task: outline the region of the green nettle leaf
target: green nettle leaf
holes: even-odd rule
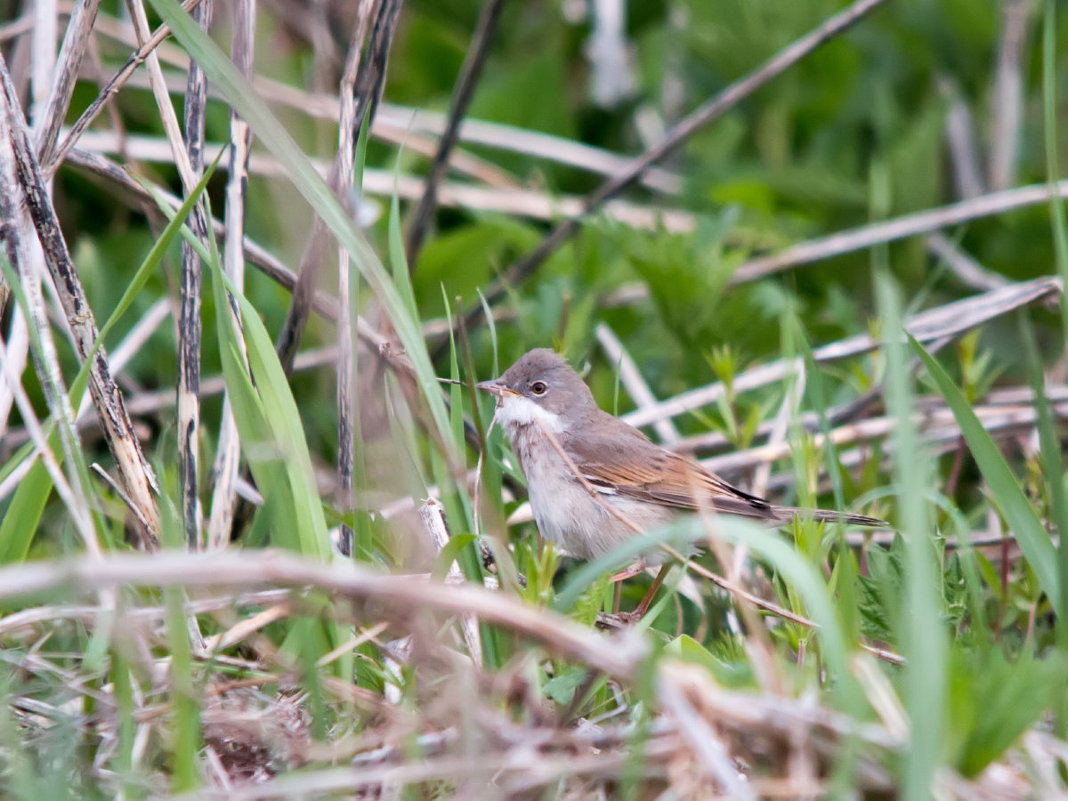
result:
[[[624,257],[645,281],[663,321],[685,346],[692,347],[707,346],[715,337],[718,308],[733,270],[742,262],[741,252],[725,252],[724,239],[735,215],[728,213],[718,220],[701,219],[694,234],[678,235],[660,231],[652,234],[636,231],[622,232]]]
[[[895,629],[893,611],[900,606],[899,596],[904,583],[904,547],[902,538],[898,535],[889,549],[873,548],[867,552],[867,574],[858,577],[858,591],[857,596],[863,634],[875,640],[893,642]]]
[[[676,638],[665,646],[665,653],[683,661],[703,666],[713,674],[717,682],[732,688],[753,687],[755,678],[744,645],[738,640],[726,634],[707,648],[694,638],[684,634]]]
[[[572,667],[566,669],[559,675],[547,681],[542,688],[545,695],[560,704],[570,704],[577,689],[585,682],[588,671],[582,668]]]
[[[534,248],[542,235],[532,226],[496,215],[491,215],[457,229],[441,233],[427,243],[419,256],[417,268],[414,273],[415,293],[419,307],[425,315],[444,316],[443,294],[450,301],[459,295],[468,306],[477,300],[476,292],[490,281],[496,272],[503,269],[516,258]]]

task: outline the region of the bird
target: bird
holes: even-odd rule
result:
[[[888,525],[874,517],[837,511],[780,506],[735,487],[693,459],[656,444],[640,430],[599,408],[588,386],[562,356],[547,347],[529,350],[497,379],[477,383],[477,387],[496,396],[495,421],[503,428],[526,480],[530,505],[540,534],[578,560],[594,560],[644,532],[655,529],[682,514],[711,511],[759,520],[771,525],[783,525],[800,513],[818,520],[877,527]],[[649,566],[662,565],[666,556],[652,552],[631,570],[616,575],[625,579]],[[639,610],[643,614],[664,577],[665,564]]]

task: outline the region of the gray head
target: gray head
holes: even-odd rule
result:
[[[561,356],[546,347],[529,351],[514,364],[498,379],[479,383],[477,387],[498,396],[501,410],[512,407],[518,412],[527,404],[514,404],[514,400],[521,399],[533,403],[536,407],[553,416],[565,416],[572,419],[597,408],[590,390],[578,375]]]

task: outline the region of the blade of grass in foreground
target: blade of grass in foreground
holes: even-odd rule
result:
[[[248,365],[247,371],[236,339],[243,333],[237,330],[231,315],[217,313],[217,329],[227,388],[232,392],[235,415],[250,465],[263,495],[293,528],[289,531],[277,530],[286,537],[280,543],[309,556],[325,559],[329,556],[328,536],[323,508],[314,483],[314,474],[298,408],[268,333],[254,308],[227,279],[216,258],[209,262],[217,310],[226,308],[228,291],[240,309]]]
[[[324,510],[314,483],[314,475],[298,409],[271,340],[256,310],[226,277],[213,239],[206,245],[184,225],[178,228],[209,267],[216,309],[225,309],[231,297],[241,314],[242,327],[238,330],[231,314],[216,314],[216,326],[223,372],[250,467],[263,495],[267,512],[280,517],[273,529],[279,537],[278,544],[309,556],[325,559],[330,554]],[[170,218],[176,213],[158,193],[153,193],[162,212]],[[244,350],[240,346],[238,337],[244,337]]]
[[[1065,487],[1061,451],[1054,431],[1048,401],[1040,391],[1042,380],[1041,369],[1032,378],[1036,389],[1036,405],[1039,415],[1039,428],[1043,468],[1049,483],[1053,517],[1060,537],[1058,566],[1061,585],[1060,609],[1068,612],[1068,492]],[[1054,0],[1045,0],[1043,20],[1043,99],[1045,146],[1047,165],[1047,177],[1052,186],[1060,179],[1058,159],[1056,68],[1057,59],[1056,34],[1056,5]],[[1062,293],[1068,286],[1068,221],[1063,198],[1056,191],[1050,195],[1050,210],[1057,269],[1062,281]],[[1064,341],[1068,342],[1068,306],[1063,297],[1059,305]],[[1057,628],[1057,640],[1062,650],[1068,650],[1068,626],[1060,624]],[[1068,722],[1062,722],[1059,727],[1062,737],[1068,730]],[[1037,352],[1030,360],[1038,367]],[[1033,341],[1029,338],[1028,343],[1032,351],[1036,350]]]
[[[977,417],[961,391],[942,367],[923,347],[920,343],[910,336],[911,347],[918,354],[953,414],[969,447],[979,469],[990,488],[991,499],[1008,523],[1010,529],[1041,586],[1056,610],[1059,618],[1064,616],[1057,565],[1057,554],[1050,537],[996,444]]]
[[[905,345],[899,333],[904,330],[899,292],[888,273],[880,268],[876,277],[876,294],[885,342],[887,407],[896,424],[893,432],[894,460],[894,481],[897,488],[900,528],[905,541],[906,574],[901,613],[901,639],[906,660],[902,688],[904,705],[910,721],[910,739],[903,765],[903,798],[907,801],[929,801],[937,771],[944,758],[943,747],[948,690],[947,677],[948,644],[943,622],[941,571],[932,537],[933,532],[925,498],[925,485],[929,484],[933,471],[917,434],[913,416],[914,403]]]

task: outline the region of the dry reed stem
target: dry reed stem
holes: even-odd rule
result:
[[[85,131],[111,98],[118,92],[135,69],[151,57],[155,50],[170,33],[169,28],[162,24],[144,43],[139,45],[123,66],[101,90],[97,97],[76,121],[60,144],[54,148],[49,159],[40,164],[44,175],[51,178],[56,170],[66,159],[68,153],[77,143],[79,137]],[[185,0],[182,7],[187,11],[194,9],[202,0]]]
[[[228,179],[226,187],[225,228],[223,251],[223,270],[238,292],[244,292],[245,278],[244,250],[245,230],[245,210],[250,152],[253,138],[250,126],[231,108]],[[229,396],[225,394],[217,446],[211,472],[212,493],[207,532],[207,548],[214,550],[225,547],[231,536],[236,512],[241,443]],[[232,58],[239,73],[248,80],[252,73],[255,37],[256,0],[238,0],[233,5],[233,31],[231,45]],[[240,315],[231,293],[227,289],[228,309],[234,329],[239,331]],[[241,360],[248,366],[244,340],[239,337],[237,344]]]
[[[630,161],[628,157],[594,146],[554,135],[483,120],[465,119],[460,125],[459,138],[462,142],[485,146],[547,160],[594,173],[609,175],[624,169]],[[381,102],[370,130],[370,136],[432,157],[437,150],[435,143],[419,134],[442,135],[448,123],[448,114]],[[251,83],[260,96],[272,104],[292,109],[317,119],[339,120],[340,101],[335,95],[312,92],[261,76],[254,76]],[[468,153],[454,150],[450,158],[450,167],[498,188],[516,187],[516,180],[496,166]],[[682,189],[682,177],[652,166],[638,180],[647,188],[668,195],[678,194]],[[132,29],[125,23],[106,15],[99,15],[97,22],[97,32],[124,44],[135,46]],[[156,49],[162,61],[183,71],[188,68],[188,56],[178,47],[162,43]],[[135,73],[126,79],[126,85],[142,87],[143,83]]]
[[[1019,159],[1024,97],[1023,92],[1024,77],[1022,67],[1029,57],[1027,50],[1029,29],[1038,4],[1030,0],[1002,0],[999,4],[1001,12],[1001,24],[991,105],[991,132],[988,165],[990,189],[997,191],[1007,189],[1016,182],[1017,166]]]
[[[927,248],[932,255],[941,260],[963,284],[977,291],[987,291],[1007,285],[1012,282],[999,274],[985,268],[943,233],[937,231],[928,235],[925,240]]]
[[[100,411],[106,440],[119,468],[123,487],[137,509],[137,517],[148,524],[138,532],[143,548],[156,548],[159,543],[159,514],[155,500],[156,484],[154,474],[143,454],[120,392],[111,375],[103,347],[94,349],[99,333],[79,279],[71,259],[50,199],[44,185],[44,178],[21,117],[21,111],[5,63],[0,59],[0,79],[9,146],[15,157],[19,182],[44,251],[46,264],[55,284],[80,357],[92,359],[89,386],[95,403]]]
[[[936,82],[948,105],[946,120],[946,139],[952,170],[952,175],[958,199],[969,199],[979,196],[985,191],[981,169],[979,151],[975,135],[975,125],[973,116],[956,83],[948,78],[942,77]]]
[[[532,638],[548,648],[629,684],[648,669],[649,645],[629,630],[609,638],[515,599],[470,585],[445,586],[414,577],[380,575],[352,565],[324,565],[279,552],[194,554],[169,552],[155,555],[114,555],[92,564],[85,560],[31,564],[0,570],[0,599],[13,600],[34,593],[74,593],[122,587],[248,587],[285,585],[302,592],[310,586],[359,603],[361,609],[408,626],[414,609],[473,616]],[[733,759],[762,752],[754,741],[789,743],[799,730],[808,732],[813,749],[822,761],[832,759],[843,736],[878,752],[899,750],[902,741],[878,726],[861,723],[803,700],[773,694],[730,691],[717,686],[705,670],[660,657],[653,665],[653,716],[643,754],[655,776],[666,758],[686,759],[691,770],[706,771],[721,785],[738,789],[742,780]],[[545,730],[542,737],[532,726],[510,724],[509,735],[494,740],[500,745],[482,756],[475,774],[457,767],[456,777],[477,775],[488,765],[498,765],[518,786],[534,786],[583,774],[615,777],[624,759],[634,759],[627,746],[634,736],[625,729],[593,734],[554,728]],[[423,775],[415,761],[387,765],[394,773],[384,779],[372,766],[391,762],[397,750],[388,748],[360,761],[360,771],[315,771],[302,773],[303,791],[332,775],[335,788],[360,786],[364,783],[433,781],[451,773],[445,767],[453,757],[429,758],[434,770]],[[284,595],[245,596],[242,603],[261,601],[269,606],[231,628],[228,639],[232,645],[282,613]],[[588,741],[578,754],[596,748],[587,759],[554,763],[549,752],[530,762],[530,749],[540,741],[557,750]],[[386,712],[376,699],[345,682],[325,681],[331,694]],[[249,797],[275,797],[291,790],[296,776],[238,788]],[[863,784],[884,785],[889,780],[878,762],[863,761]],[[171,710],[169,702],[134,710],[140,724],[159,719]],[[271,673],[242,683],[227,682],[210,688],[211,695],[244,685],[253,686],[280,679]],[[260,639],[256,645],[287,674],[292,668],[274,647]],[[216,654],[211,660],[257,670],[264,668]],[[130,610],[161,622],[165,610]],[[40,660],[27,664],[36,671],[52,671],[51,664]],[[33,624],[23,612],[17,625],[7,630]],[[521,755],[526,769],[513,762],[497,762]],[[72,673],[63,681],[76,686],[81,678]],[[225,607],[220,598],[210,600],[213,609]],[[381,631],[382,622],[360,636]],[[107,708],[110,699],[102,696],[97,702]],[[39,713],[51,714],[48,708],[32,707]]]
[[[88,592],[114,586],[210,588],[313,587],[360,602],[372,602],[385,613],[427,608],[444,614],[469,613],[488,623],[501,625],[621,680],[632,680],[647,654],[647,647],[636,633],[626,632],[609,639],[554,613],[536,609],[517,599],[471,585],[454,586],[432,583],[421,577],[379,574],[356,564],[322,564],[277,551],[250,551],[189,554],[170,550],[157,555],[125,554],[106,555],[99,561],[78,560],[30,562],[11,568],[0,568],[0,599],[11,600],[35,595]]]
[[[151,390],[131,394],[127,399],[127,409],[132,416],[148,416],[174,407],[174,390]],[[323,368],[333,365],[337,358],[336,347],[324,347],[300,353],[295,361],[295,370],[300,371]],[[225,390],[225,378],[221,375],[214,375],[202,381],[200,395],[201,399],[222,394]],[[0,438],[0,445],[4,448],[12,448],[20,446],[29,439],[23,429],[15,429]],[[99,427],[99,416],[91,409],[79,414],[76,423],[77,430],[84,431]],[[0,491],[0,501],[5,497],[4,491]]]
[[[91,38],[92,30],[100,5],[99,0],[85,0],[76,4],[70,17],[57,64],[52,65],[48,75],[49,91],[43,112],[39,117],[35,116],[33,123],[37,155],[42,164],[51,163],[59,132],[66,115],[84,56]]]
[[[1046,277],[1017,283],[976,296],[942,305],[911,316],[905,322],[905,329],[919,341],[924,344],[956,336],[1021,306],[1058,297],[1062,291],[1060,278]],[[624,415],[622,419],[636,426],[643,426],[665,417],[673,417],[716,401],[724,395],[726,388],[720,381],[707,386],[688,391],[650,407]],[[799,358],[780,360],[762,365],[736,377],[732,383],[734,391],[741,392],[779,381],[796,372],[803,361]],[[878,343],[870,335],[857,335],[814,349],[812,356],[817,363],[854,356],[874,350]]]
[[[754,281],[784,270],[905,238],[934,231],[984,217],[1048,202],[1054,197],[1068,197],[1068,181],[1061,181],[1051,186],[1047,184],[1026,186],[987,194],[972,199],[863,226],[800,243],[774,254],[753,259],[741,265],[732,275],[731,284],[735,285]]]
[[[31,50],[29,99],[27,118],[30,125],[35,126],[37,121],[44,119],[47,99],[53,87],[53,78],[56,62],[56,45],[58,30],[57,0],[40,0],[32,5],[34,24],[30,32]]]
[[[743,471],[756,465],[770,463],[786,457],[791,453],[791,444],[779,441],[703,460],[702,464],[716,472]],[[1032,429],[1037,423],[1037,414],[1033,406],[1013,407],[978,405],[972,407],[985,430],[993,434],[1009,435],[1019,431]],[[918,412],[912,418],[925,443],[932,445],[953,445],[962,435],[955,417],[947,407]],[[883,416],[868,418],[832,429],[830,433],[830,442],[836,446],[864,443],[889,437],[897,423],[895,418]],[[1053,406],[1055,420],[1068,420],[1068,404],[1062,402]],[[815,432],[812,436],[812,447],[823,448],[827,443],[824,434]]]
[[[627,351],[622,342],[605,322],[600,322],[595,326],[594,333],[609,362],[618,366],[619,380],[638,409],[657,405],[657,400],[642,376],[637,364]],[[681,438],[671,419],[662,419],[655,422],[653,426],[662,443],[670,447],[674,446]]]
[[[419,506],[419,515],[435,553],[439,554],[448,544],[450,536],[445,519],[444,508],[440,501],[430,497]],[[480,635],[477,623],[472,615],[461,615],[460,624],[465,644],[475,666],[481,666],[484,662]],[[462,583],[465,579],[458,563],[454,560],[447,568],[446,580],[454,584]]]
[[[371,28],[366,63],[355,75],[356,83],[353,92],[356,108],[351,130],[360,131],[366,117],[373,121],[374,112],[384,87],[389,53],[400,12],[401,0],[378,0]],[[287,316],[278,335],[276,348],[284,369],[289,372],[292,366],[292,359],[299,344],[310,313],[311,303],[325,259],[327,236],[327,226],[317,214],[303,255]],[[336,161],[328,183],[347,208],[351,205],[345,200],[349,187],[338,186],[340,162]]]
[[[187,548],[197,550],[204,547],[199,482],[200,409],[199,402],[200,366],[202,343],[201,299],[202,289],[202,264],[199,254],[191,242],[183,240],[181,247],[181,260],[179,292],[178,340],[177,431],[182,520]],[[189,180],[199,183],[204,167],[203,151],[205,135],[206,77],[197,62],[190,62],[184,101],[183,127],[185,136],[184,148],[188,159]],[[206,205],[203,196],[197,200],[188,223],[196,237],[203,242],[207,236]],[[190,13],[193,19],[205,32],[210,25],[213,0],[204,0]],[[149,70],[159,69],[158,58],[153,54],[149,60]],[[186,193],[193,191],[187,182]],[[165,110],[172,111],[168,100]]]
[[[675,450],[686,453],[712,453],[728,449],[735,450],[735,443],[719,431],[710,431],[705,433],[689,436],[679,442]],[[1005,406],[1032,405],[1035,397],[1028,387],[1004,387],[992,390],[983,397],[981,406],[992,409]],[[834,426],[861,423],[868,418],[859,418],[851,413],[855,407],[855,400],[828,408],[825,414],[829,422]],[[936,415],[946,408],[944,400],[938,396],[919,396],[916,400],[918,412],[929,415]],[[797,416],[796,423],[801,429],[811,433],[819,432],[819,418],[815,412],[805,412]],[[1047,385],[1047,397],[1053,404],[1061,404],[1068,401],[1068,385]],[[757,426],[751,441],[758,443],[768,441],[773,426],[773,422],[765,422]]]
[[[70,476],[65,475],[48,442],[47,436],[21,383],[22,359],[10,357],[7,344],[0,342],[0,362],[4,375],[4,388],[22,416],[24,427],[50,475],[59,495],[69,509],[78,532],[90,553],[97,554],[100,550],[87,501],[87,489],[74,465],[80,444],[73,427],[74,414],[62,376],[58,355],[44,306],[39,267],[30,254],[30,240],[36,233],[23,213],[20,201],[23,195],[13,148],[0,146],[0,236],[9,263],[18,275],[27,302],[25,328],[27,334],[31,325],[38,333],[40,346],[34,353],[36,371],[53,419],[58,424],[60,443]],[[0,114],[0,142],[10,142],[14,134],[8,115]],[[31,456],[25,462],[27,471],[35,459]]]
[[[337,384],[336,397],[338,419],[337,484],[336,500],[342,513],[349,513],[355,508],[355,438],[361,435],[356,408],[356,352],[353,322],[357,310],[352,307],[359,280],[351,271],[349,250],[339,245],[337,250],[338,270]],[[355,154],[358,132],[356,126],[359,108],[356,86],[364,46],[379,0],[361,0],[357,22],[353,30],[340,85],[340,115],[338,127],[338,151],[334,164],[334,189],[349,209],[351,193],[362,199],[363,185],[354,186]],[[354,531],[346,522],[339,528],[339,551],[346,556],[353,556],[355,541]]]
[[[115,184],[126,191],[118,193],[116,199],[124,201],[136,209],[156,209],[155,192],[175,209],[181,205],[181,200],[170,192],[150,182],[145,182],[153,191],[148,190],[117,164],[92,152],[76,148],[70,152],[67,162],[82,168]],[[287,266],[261,246],[246,236],[243,243],[245,259],[250,263],[284,288],[292,290],[296,283],[296,276]],[[323,293],[317,293],[314,302],[314,309],[326,319],[335,320],[337,314],[336,301]],[[225,222],[212,218],[211,223],[214,236],[225,236]]]
[[[513,214],[541,220],[552,220],[581,212],[582,199],[571,195],[561,195],[526,187],[499,188],[462,182],[445,181],[440,187],[438,201],[441,206]],[[694,213],[676,208],[646,205],[620,200],[607,202],[603,210],[605,218],[631,227],[654,231],[661,228],[673,233],[690,233],[697,227]],[[108,155],[124,153],[130,158],[161,163],[171,163],[170,151],[158,137],[132,135],[121,138],[109,131],[92,131],[84,134],[80,141],[82,150]],[[386,169],[368,168],[364,170],[364,191],[366,195],[413,200],[422,196],[424,180],[418,176]],[[261,177],[285,177],[286,171],[269,155],[253,153],[250,162],[250,170]],[[330,168],[322,159],[310,159],[320,174],[330,178]],[[206,145],[205,156],[210,159],[223,146],[214,143]]]

